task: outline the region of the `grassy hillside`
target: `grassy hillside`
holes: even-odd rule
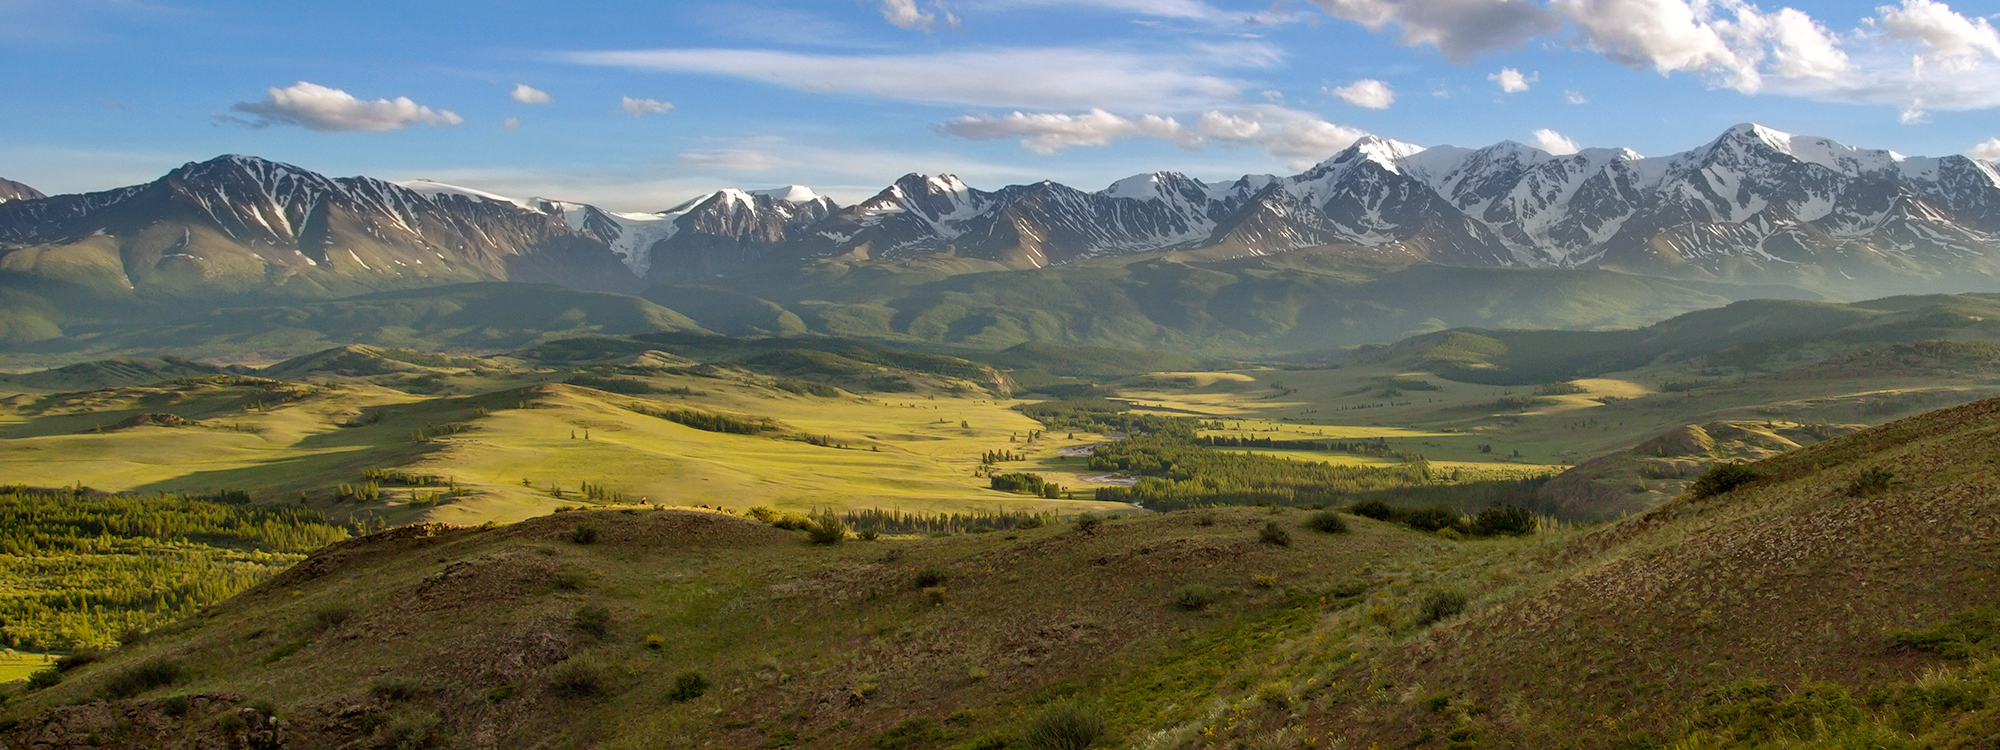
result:
[[[561,513],[494,529],[416,526],[332,546],[263,586],[9,702],[7,741],[95,742],[102,747],[192,747],[282,731],[287,746],[1004,748],[1389,747],[1982,747],[2000,727],[1991,596],[2000,580],[2000,518],[1989,499],[2000,492],[2000,401],[1987,401],[1894,423],[1776,456],[1642,516],[1585,529],[1475,540],[1352,516],[1274,509],[1214,509],[960,536],[810,544],[809,535],[714,512],[629,507]]]
[[[1851,304],[1773,300],[1750,301],[1681,315],[1640,329],[1610,331],[1458,329],[1419,336],[1382,348],[1365,349],[1358,357],[1364,361],[1395,363],[1465,381],[1507,385],[1545,383],[1634,369],[1661,361],[1676,362],[1700,359],[1718,367],[1741,370],[1765,370],[1860,349],[1941,340],[2000,341],[2000,296],[1979,294],[1888,298]]]
[[[1303,251],[1276,256],[1219,260],[1169,254],[1094,260],[1031,271],[831,261],[802,268],[742,274],[699,287],[671,286],[648,292],[648,298],[674,309],[703,311],[694,316],[712,330],[748,332],[802,329],[836,335],[999,349],[1030,341],[1089,346],[1255,356],[1395,340],[1412,334],[1464,325],[1592,329],[1629,327],[1747,297],[1810,296],[1798,290],[1701,285],[1607,272],[1476,269],[1372,264],[1349,255]]]
[[[214,307],[185,303],[119,308],[115,314],[100,317],[72,316],[64,326],[65,336],[3,348],[0,364],[44,367],[52,360],[73,362],[130,353],[177,352],[183,356],[239,362],[272,362],[347,344],[453,353],[504,351],[554,339],[593,334],[634,334],[667,331],[700,331],[700,327],[686,317],[636,297],[576,291],[553,285],[494,283],[457,285],[372,294],[329,301],[224,300]]]

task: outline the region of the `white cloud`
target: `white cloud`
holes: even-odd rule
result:
[[[980,5],[989,8],[1000,8],[1030,6],[1086,6],[1156,18],[1219,23],[1233,22],[1257,25],[1279,24],[1299,20],[1302,15],[1276,6],[1259,12],[1249,12],[1221,9],[1200,0],[988,0]]]
[[[1065,148],[1080,146],[1101,146],[1122,137],[1148,137],[1194,145],[1199,138],[1172,118],[1148,115],[1128,119],[1097,108],[1083,114],[1015,113],[998,117],[964,116],[939,124],[938,129],[943,133],[972,140],[991,140],[1020,137],[1024,147],[1038,154],[1051,155]]]
[[[527,104],[548,104],[552,102],[552,97],[544,91],[529,86],[525,84],[517,84],[510,97],[516,102]]]
[[[701,170],[737,172],[763,172],[794,165],[789,161],[764,151],[752,149],[731,149],[718,151],[690,152],[681,154],[679,160],[688,167]]]
[[[1394,90],[1387,83],[1374,79],[1361,79],[1345,86],[1329,89],[1330,93],[1353,105],[1370,109],[1386,109],[1393,105],[1395,98]]]
[[[499,122],[496,127],[501,130],[510,131],[518,130],[522,125],[518,117],[507,117]]]
[[[1511,94],[1525,92],[1530,89],[1530,84],[1538,80],[1538,73],[1525,75],[1515,68],[1504,68],[1498,72],[1488,76],[1488,80],[1496,82],[1502,92]]]
[[[1891,39],[1915,42],[1931,50],[1928,59],[1951,70],[1964,70],[1988,58],[2000,59],[2000,32],[1985,18],[1968,18],[1953,11],[1944,3],[1927,0],[1903,0],[1902,6],[1884,6],[1878,9],[1879,24]]]
[[[673,104],[649,98],[635,98],[624,95],[621,99],[621,109],[625,114],[637,117],[649,114],[661,114],[669,112],[674,108]]]
[[[1588,103],[1589,99],[1578,90],[1573,89],[1565,90],[1565,99],[1569,104],[1576,105],[1580,105]]]
[[[1769,14],[1743,0],[1556,0],[1550,6],[1582,30],[1586,45],[1618,63],[1634,67],[1650,67],[1660,73],[1686,72],[1708,77],[1713,84],[1755,94],[1764,86],[1766,74],[1786,80],[1833,79],[1853,67],[1838,38],[1806,13],[1788,7]]]
[[[1229,112],[1208,109],[1187,125],[1172,117],[1153,115],[1125,117],[1097,109],[1081,114],[1031,114],[1018,112],[1003,116],[964,116],[939,124],[936,129],[945,134],[973,140],[1020,138],[1025,149],[1049,156],[1069,147],[1106,145],[1118,139],[1137,137],[1169,141],[1190,148],[1213,142],[1251,145],[1298,165],[1314,163],[1344,148],[1367,133],[1360,130],[1330,123],[1304,112],[1274,105],[1258,105]]]
[[[1559,156],[1573,154],[1581,150],[1580,146],[1573,140],[1551,129],[1544,128],[1534,131],[1532,135],[1532,145],[1546,152]]]
[[[1310,0],[1330,15],[1359,23],[1373,31],[1381,31],[1393,24],[1401,28],[1400,42],[1407,46],[1432,45],[1453,62],[1466,62],[1483,53],[1515,48],[1534,38],[1557,31],[1561,28],[1561,21],[1533,0]]]
[[[463,118],[448,110],[432,110],[404,97],[388,100],[363,101],[341,90],[301,81],[289,88],[270,88],[265,99],[255,102],[239,102],[230,107],[234,111],[257,116],[246,124],[259,128],[277,125],[291,125],[324,132],[396,130],[416,124],[436,126],[455,126],[464,123]]]
[[[917,6],[915,0],[881,0],[880,11],[885,20],[897,27],[910,30],[931,31],[934,25],[935,13],[921,11]]]
[[[2000,161],[2000,137],[1988,139],[1976,145],[1966,153],[1973,158],[1992,161]]]
[[[674,49],[567,53],[558,57],[568,62],[643,70],[706,74],[747,79],[814,93],[860,95],[907,102],[1032,110],[1088,109],[1192,111],[1233,102],[1247,86],[1243,82],[1213,75],[1201,67],[1268,67],[1283,59],[1280,50],[1258,41],[1223,45],[1202,45],[1180,54],[1144,54],[1084,48],[1003,48],[990,50],[903,55],[836,55],[736,49]]]
[[[1850,59],[1827,30],[1806,14],[1791,8],[1784,8],[1774,14],[1760,18],[1767,26],[1761,30],[1770,41],[1774,72],[1782,78],[1832,78],[1852,68]],[[1748,19],[1759,18],[1753,14],[1743,14],[1746,27],[1756,25]]]

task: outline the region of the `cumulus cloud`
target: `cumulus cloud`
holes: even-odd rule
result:
[[[649,98],[635,98],[624,95],[621,99],[621,109],[625,114],[636,117],[652,114],[661,114],[669,112],[674,108],[673,104]]]
[[[500,121],[496,126],[499,130],[512,131],[517,130],[522,126],[518,117],[508,117]]]
[[[1581,150],[1580,146],[1573,140],[1551,129],[1544,128],[1534,131],[1532,135],[1532,145],[1546,152],[1559,156],[1573,154]]]
[[[1951,70],[1964,70],[1988,58],[2000,59],[2000,32],[1985,18],[1968,18],[1953,11],[1944,3],[1927,0],[1903,0],[1902,6],[1884,6],[1878,9],[1879,25],[1890,38],[1917,43],[1930,50],[1926,58]]]
[[[1153,115],[1127,117],[1096,109],[1080,114],[1033,114],[1017,112],[1002,116],[964,116],[936,125],[940,133],[973,140],[1021,139],[1023,147],[1038,154],[1051,155],[1070,147],[1107,145],[1117,139],[1138,137],[1168,141],[1191,148],[1210,142],[1247,144],[1298,165],[1312,163],[1343,149],[1367,133],[1359,130],[1330,123],[1304,112],[1273,105],[1260,105],[1231,112],[1208,109],[1187,125],[1172,117]]]
[[[1530,89],[1530,84],[1538,80],[1538,74],[1531,74],[1525,75],[1513,68],[1504,68],[1498,72],[1488,76],[1488,80],[1496,82],[1502,92],[1511,94],[1525,92]]]
[[[1578,90],[1573,89],[1565,90],[1565,99],[1569,104],[1576,105],[1580,105],[1588,103],[1589,99]]]
[[[552,102],[552,97],[544,91],[529,86],[525,84],[517,84],[510,97],[516,102],[526,104],[548,104]]]
[[[673,49],[566,53],[558,57],[568,62],[641,70],[707,74],[752,80],[814,93],[858,95],[908,102],[1029,110],[1195,111],[1236,101],[1247,84],[1208,72],[1208,68],[1273,66],[1283,59],[1281,51],[1259,41],[1202,46],[1177,54],[1148,54],[1085,48],[1014,48],[901,55],[842,55],[742,49]]]
[[[1976,145],[1966,153],[1973,158],[1992,161],[2000,160],[2000,137],[1988,139]]]
[[[1386,109],[1393,105],[1395,98],[1394,90],[1386,83],[1375,79],[1361,79],[1345,86],[1329,89],[1329,93],[1337,96],[1352,105],[1370,109]]]
[[[880,7],[881,14],[889,23],[902,29],[928,31],[934,27],[935,13],[921,11],[914,0],[882,0]]]
[[[1432,45],[1453,62],[1466,62],[1483,53],[1515,48],[1536,37],[1555,32],[1561,28],[1561,20],[1533,0],[1312,0],[1313,4],[1333,16],[1359,23],[1373,31],[1381,31],[1393,25],[1400,30],[1400,42],[1407,46]]]
[[[1831,79],[1853,67],[1836,36],[1808,15],[1791,7],[1768,13],[1743,0],[1554,0],[1550,7],[1581,29],[1586,45],[1614,61],[1633,67],[1651,68],[1660,73],[1686,72],[1706,76],[1715,84],[1754,94],[1764,86],[1766,73],[1785,79]]]
[[[296,126],[316,131],[328,132],[397,130],[417,124],[436,126],[456,126],[465,122],[462,117],[448,110],[435,110],[419,105],[407,97],[366,101],[357,98],[344,91],[302,81],[288,88],[270,88],[264,100],[253,102],[236,102],[230,109],[256,117],[245,124],[259,128],[280,125]]]

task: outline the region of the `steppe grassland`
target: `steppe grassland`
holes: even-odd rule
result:
[[[10,482],[41,486],[85,485],[102,490],[192,492],[244,489],[260,500],[293,501],[305,492],[312,504],[325,507],[331,486],[360,483],[370,468],[454,479],[465,495],[434,506],[409,502],[441,489],[384,487],[385,506],[333,505],[330,511],[395,523],[430,519],[455,523],[509,522],[544,514],[564,504],[584,504],[580,486],[587,481],[629,502],[745,508],[763,504],[790,510],[888,508],[927,512],[978,512],[1033,508],[1074,510],[1099,507],[1086,501],[1052,501],[992,491],[974,475],[983,452],[1007,449],[1030,460],[1002,464],[1005,470],[1048,471],[1055,480],[1078,485],[1084,460],[1056,458],[1057,447],[1105,440],[1100,434],[1026,442],[1029,432],[1041,428],[1005,400],[913,395],[822,398],[789,394],[740,382],[690,377],[650,378],[660,390],[684,389],[692,395],[637,398],[566,386],[508,390],[463,397],[421,397],[371,385],[347,383],[266,408],[245,408],[275,386],[193,381],[48,398],[24,397],[0,416],[0,474]],[[634,410],[691,409],[778,420],[784,434],[740,435],[701,431]],[[192,427],[114,427],[131,416],[166,412],[202,423]],[[838,448],[808,444],[801,435],[824,436]]]

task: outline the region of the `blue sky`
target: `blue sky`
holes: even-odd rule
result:
[[[2000,156],[2000,38],[1989,3],[1818,1],[1801,10],[1729,0],[1279,0],[729,0],[684,2],[69,0],[0,0],[0,90],[9,101],[0,128],[0,175],[57,193],[145,182],[182,163],[231,152],[259,155],[338,175],[436,179],[509,194],[579,199],[622,210],[658,210],[716,187],[808,184],[845,202],[865,197],[905,172],[956,173],[978,188],[1049,179],[1092,190],[1135,172],[1178,170],[1206,179],[1298,170],[1367,133],[1423,145],[1481,146],[1505,139],[1550,147],[1628,147],[1652,156],[1692,148],[1743,120],[1905,154]]]

